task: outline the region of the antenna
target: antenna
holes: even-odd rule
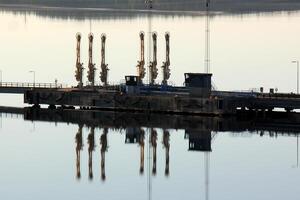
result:
[[[147,63],[148,61],[148,66],[150,66],[151,58],[151,48],[152,32],[152,12],[153,4],[153,0],[147,0],[145,1],[146,5],[146,6],[148,10],[148,59]],[[149,67],[147,68],[148,72],[148,84],[150,84],[150,79],[151,77]]]
[[[92,31],[92,23],[90,18],[89,22],[90,34]]]
[[[205,73],[210,73],[210,0],[206,0],[206,19],[205,40],[205,69]]]

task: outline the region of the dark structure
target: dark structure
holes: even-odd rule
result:
[[[289,112],[296,109],[300,109],[300,96],[295,94],[264,93],[248,92],[234,92],[212,91],[211,80],[212,74],[207,74],[185,73],[185,87],[178,87],[159,85],[147,85],[139,84],[137,76],[126,76],[126,84],[105,88],[99,86],[92,89],[88,88],[81,89],[77,88],[70,88],[66,89],[62,88],[32,88],[25,90],[24,102],[29,104],[38,106],[41,104],[49,105],[52,109],[56,106],[64,107],[68,106],[92,109],[112,110],[119,111],[146,112],[173,113],[176,114],[196,114],[217,115],[236,114],[239,109],[257,111],[271,111],[275,108],[283,108]],[[9,90],[6,87],[5,91]]]

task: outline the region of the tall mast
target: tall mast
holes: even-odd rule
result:
[[[152,32],[152,12],[153,4],[153,0],[145,0],[146,5],[148,10],[148,62],[147,60],[149,67],[151,64],[151,48]],[[148,66],[148,83],[151,84],[151,79],[150,81],[151,75],[150,66],[149,68]]]
[[[210,73],[210,42],[210,0],[206,0],[206,20],[205,41],[205,73]]]

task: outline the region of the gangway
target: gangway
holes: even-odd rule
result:
[[[0,93],[4,93],[19,94],[23,94],[25,91],[30,90],[37,88],[42,89],[56,89],[65,88],[68,86],[66,85],[55,83],[40,83],[16,82],[0,82]]]

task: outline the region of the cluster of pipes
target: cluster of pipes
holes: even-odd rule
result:
[[[153,44],[153,58],[151,62],[150,60],[149,67],[149,84],[151,85],[155,84],[155,79],[156,79],[158,75],[157,62],[157,34],[153,32],[152,36]],[[168,32],[165,34],[166,46],[166,61],[162,64],[163,78],[162,82],[163,86],[168,84],[167,82],[170,77],[170,67],[169,69],[170,63],[170,56],[169,58],[170,52],[170,35]],[[146,70],[144,66],[145,65],[144,52],[144,32],[141,32],[140,34],[141,46],[141,50],[140,61],[138,61],[137,70],[138,75],[140,83],[142,83],[144,78],[146,74]]]
[[[95,87],[95,74],[96,68],[94,63],[93,62],[93,43],[94,37],[92,33],[91,32],[88,36],[89,42],[89,56],[88,69],[88,73],[87,77],[91,87]],[[102,45],[101,50],[101,66],[100,79],[103,84],[103,86],[107,86],[108,84],[108,70],[109,72],[108,64],[105,63],[105,49],[106,35],[102,33],[101,37],[101,41]],[[81,34],[77,33],[76,37],[77,41],[77,53],[76,66],[75,77],[78,82],[78,87],[81,88],[83,87],[83,69],[84,71],[83,63],[81,63],[80,54],[80,53]]]
[[[151,85],[155,84],[155,80],[158,76],[157,61],[157,33],[152,33],[153,49],[153,58],[150,62],[148,67],[149,69],[149,84]],[[93,62],[93,43],[94,37],[92,33],[88,34],[89,44],[89,52],[88,73],[87,77],[91,87],[95,87],[95,74],[96,68]],[[100,79],[104,87],[108,85],[108,70],[109,72],[108,64],[105,63],[105,49],[106,35],[102,33],[101,37],[101,41],[102,45],[101,50],[101,66]],[[81,34],[77,33],[76,37],[77,41],[77,47],[76,51],[77,53],[76,66],[75,77],[78,82],[78,87],[81,88],[83,87],[83,69],[84,71],[83,63],[81,63],[80,52]],[[165,34],[166,46],[166,59],[162,66],[163,76],[162,84],[167,86],[170,75],[170,56],[169,58],[170,52],[170,35],[168,32]],[[140,83],[142,84],[146,74],[145,64],[144,49],[144,38],[145,36],[144,32],[140,32],[140,44],[141,46],[140,59],[137,66],[137,75]]]

